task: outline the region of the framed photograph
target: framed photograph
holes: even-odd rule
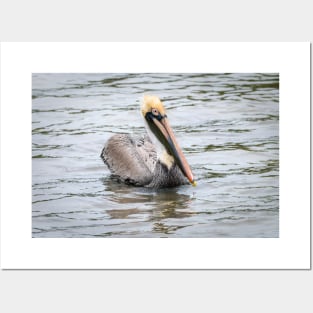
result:
[[[1,267],[7,269],[310,269],[310,43],[1,43]]]

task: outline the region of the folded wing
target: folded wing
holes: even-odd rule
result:
[[[153,177],[153,171],[154,171],[157,159],[157,154],[154,146],[147,135],[139,138],[134,137],[128,134],[116,134],[109,138],[109,139],[104,147],[100,156],[111,171],[112,175],[120,181],[138,186],[144,186],[150,183]]]

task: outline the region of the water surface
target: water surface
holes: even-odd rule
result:
[[[279,237],[279,74],[234,73],[230,74],[33,74],[32,99],[32,237]],[[171,125],[191,167],[198,183],[197,188],[190,185],[156,191],[116,183],[110,177],[110,173],[99,156],[105,142],[113,133],[129,133],[139,135],[145,132],[144,124],[139,112],[139,99],[145,92],[159,96],[165,105]]]

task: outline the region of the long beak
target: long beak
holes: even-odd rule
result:
[[[186,177],[193,186],[196,186],[191,169],[180,147],[179,146],[172,130],[166,116],[159,119],[155,117],[149,120],[154,123],[149,124],[152,126],[151,129],[160,141],[165,147],[168,153],[173,156],[174,159],[181,170]]]

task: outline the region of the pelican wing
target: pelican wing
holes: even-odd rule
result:
[[[156,151],[148,136],[137,138],[127,134],[116,134],[109,138],[101,153],[101,157],[112,173],[117,179],[129,184],[133,184],[139,186],[146,186],[152,179],[154,170],[157,159]]]

